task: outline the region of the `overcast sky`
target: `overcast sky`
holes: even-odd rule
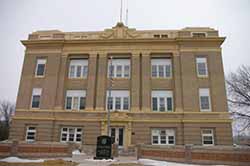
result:
[[[24,48],[19,40],[27,39],[28,34],[34,31],[39,30],[58,29],[64,31],[87,31],[102,30],[106,28],[110,28],[118,22],[120,9],[120,0],[0,0],[0,51],[1,55],[0,66],[0,99],[15,101],[19,84],[24,54]],[[142,30],[147,29],[179,29],[190,26],[208,26],[219,30],[221,36],[228,37],[223,45],[223,58],[225,73],[236,70],[241,64],[249,65],[250,61],[250,0],[163,0],[129,0],[128,4],[129,8],[128,21],[129,28],[130,27]],[[123,0],[126,7],[128,0]]]

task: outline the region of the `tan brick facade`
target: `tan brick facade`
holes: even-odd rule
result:
[[[215,145],[232,145],[232,139],[231,123],[227,109],[223,67],[221,53],[221,45],[225,38],[219,36],[216,30],[209,28],[189,28],[173,31],[138,31],[119,24],[115,27],[99,32],[80,32],[38,31],[29,35],[29,39],[21,42],[26,46],[24,62],[16,106],[17,110],[12,122],[10,137],[12,139],[25,140],[26,126],[35,125],[37,129],[36,141],[53,141],[60,142],[60,133],[63,126],[83,128],[82,145],[95,145],[96,137],[102,134],[106,134],[107,129],[106,106],[106,91],[110,84],[107,77],[108,57],[110,56],[130,59],[130,79],[122,78],[113,79],[112,89],[119,90],[128,90],[130,94],[130,111],[120,112],[116,111],[111,113],[111,126],[119,126],[124,127],[124,148],[142,143],[151,144],[151,128],[175,128],[176,145],[193,144],[201,145],[201,128],[214,128]],[[173,90],[173,112],[152,112],[151,105],[151,90]],[[159,57],[170,58],[172,63],[172,78],[163,78],[151,78],[151,59]],[[65,99],[67,90],[80,90],[86,90],[86,110],[65,110]],[[88,58],[88,75],[86,79],[68,79],[70,58]],[[201,112],[199,104],[199,88],[210,88],[211,112]],[[196,68],[196,57],[201,55],[207,57],[208,73],[208,78],[198,78]],[[35,78],[36,61],[38,57],[46,58],[45,76],[41,78]],[[31,109],[32,88],[42,88],[42,92],[39,109]],[[206,38],[192,38],[192,32],[206,32]],[[167,34],[169,38],[155,38],[154,34]]]

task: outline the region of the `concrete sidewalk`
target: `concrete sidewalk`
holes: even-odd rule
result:
[[[126,157],[122,157],[114,158],[114,160],[93,160],[93,156],[89,156],[78,154],[80,155],[73,155],[72,160],[74,162],[80,163],[79,166],[107,166],[111,165],[124,166],[140,166],[143,164],[139,164],[136,157],[130,157],[132,156]]]

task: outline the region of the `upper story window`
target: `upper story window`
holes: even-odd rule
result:
[[[69,78],[86,78],[88,74],[88,60],[86,59],[72,59],[71,61],[70,59],[69,72]]]
[[[36,127],[32,126],[27,126],[26,131],[26,141],[29,142],[34,142],[36,138]]]
[[[67,90],[66,95],[65,109],[70,110],[80,110],[85,109],[86,105],[86,91],[84,90]]]
[[[44,59],[37,59],[36,69],[35,74],[36,77],[43,77],[45,75],[45,71],[46,59],[42,58]]]
[[[164,58],[166,59],[151,59],[151,76],[154,78],[168,78],[172,77],[172,68],[171,59]]]
[[[197,57],[196,59],[196,63],[197,73],[198,77],[207,77],[208,75],[207,62],[207,58],[203,57]]]
[[[68,127],[65,127],[61,128],[61,142],[74,142],[78,143],[82,142],[82,128]]]
[[[154,34],[154,36],[153,34],[154,38],[160,38],[160,34]]]
[[[108,75],[109,77],[118,78],[130,78],[130,59],[112,59],[112,66],[111,64],[111,60],[109,60],[108,65]]]
[[[208,35],[204,32],[192,32],[192,37],[197,38],[204,38]]]
[[[106,100],[107,98],[106,104],[106,108],[111,110],[115,110],[122,111],[122,110],[126,111],[130,109],[130,108],[129,91],[123,90],[112,90],[111,93],[111,98],[109,95],[109,91],[107,91],[107,95]]]
[[[175,130],[173,129],[152,129],[152,145],[174,145],[175,143]]]
[[[40,106],[40,101],[42,90],[41,88],[33,88],[32,95],[31,108],[39,108]]]
[[[213,129],[203,129],[201,130],[202,140],[202,145],[207,146],[215,145],[214,144],[214,133]]]
[[[171,91],[164,91],[156,90],[151,92],[153,93],[151,94],[152,98],[152,110],[155,111],[164,112],[169,111],[173,111],[173,92]]]
[[[199,90],[200,106],[200,110],[203,111],[211,111],[210,95],[209,89],[207,88],[200,88]]]

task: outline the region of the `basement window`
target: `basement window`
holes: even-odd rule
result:
[[[36,127],[30,126],[28,126],[26,130],[26,142],[34,142],[36,137]]]
[[[173,129],[152,129],[152,145],[175,145],[175,130]]]
[[[82,141],[82,128],[74,127],[65,127],[61,128],[61,142],[72,142],[81,143]]]
[[[202,145],[205,146],[213,146],[214,144],[214,133],[213,129],[202,129],[201,133],[202,135]]]

